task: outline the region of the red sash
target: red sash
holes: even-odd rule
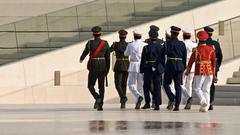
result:
[[[98,46],[95,51],[91,54],[90,55],[89,61],[88,61],[87,65],[87,69],[90,70],[90,65],[92,58],[95,58],[97,56],[104,46],[106,42],[105,40],[101,40],[100,44]]]

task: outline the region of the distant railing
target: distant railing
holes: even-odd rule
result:
[[[97,0],[91,2],[50,13],[16,22],[3,25],[0,26],[0,65],[6,64],[12,62],[56,49],[71,45],[75,43],[89,39],[92,35],[90,30],[92,26],[99,25],[103,27],[103,34],[116,31],[123,28],[126,28],[149,21],[157,19],[191,9],[211,2],[220,1],[218,0]]]
[[[227,20],[221,21],[217,23],[210,25],[208,25],[214,29],[213,36],[212,38],[219,41],[222,49],[223,55],[224,56],[223,59],[226,60],[232,59],[240,56],[240,16],[238,16]],[[200,28],[196,30],[196,32],[203,29],[204,28]]]

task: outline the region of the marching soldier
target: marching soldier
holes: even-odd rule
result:
[[[215,49],[216,53],[216,75],[217,77],[217,72],[218,72],[222,62],[223,56],[221,48],[219,42],[216,41],[211,38],[212,36],[213,31],[214,33],[214,29],[210,28],[212,27],[206,26],[208,27],[204,27],[204,31],[206,31],[208,33],[209,37],[207,40],[207,44],[209,45],[213,45]],[[210,91],[210,103],[209,110],[213,110],[213,103],[215,95],[215,87],[214,83],[218,83],[217,82],[217,80],[214,81],[216,82],[212,82],[211,88]]]
[[[128,75],[128,85],[129,89],[133,94],[136,98],[137,100],[136,104],[135,109],[140,109],[141,103],[143,99],[142,95],[143,87],[143,77],[141,73],[140,72],[140,64],[142,52],[144,46],[147,45],[145,42],[141,41],[142,33],[137,29],[133,31],[134,37],[134,41],[128,44],[127,48],[124,53],[125,56],[130,56],[130,64],[128,70],[129,74]]]
[[[162,46],[164,45],[164,41],[160,39],[157,37],[156,36],[156,40],[155,42],[154,40],[155,44]],[[160,28],[154,25],[151,25],[150,27],[150,31],[156,31],[158,34],[159,29]],[[147,43],[153,42],[151,40],[151,39],[152,38],[149,38],[144,41]]]
[[[144,83],[143,88],[144,86],[144,92],[145,104],[142,108],[142,109],[146,109],[150,108],[150,100],[149,91],[151,87],[151,82],[153,82],[153,86],[154,90],[152,95],[155,103],[154,102],[155,105],[154,110],[159,110],[159,104],[160,106],[162,102],[161,97],[161,93],[162,75],[163,71],[164,73],[165,58],[163,53],[162,52],[162,46],[158,45],[156,41],[157,41],[158,34],[157,31],[150,30],[149,34],[150,38],[150,41],[147,46],[144,47],[142,54],[140,69],[140,73],[144,73]]]
[[[126,89],[128,74],[129,60],[127,56],[124,56],[124,52],[126,49],[128,44],[125,40],[128,33],[124,30],[120,30],[119,32],[119,36],[120,40],[119,42],[114,42],[110,49],[112,50],[110,51],[115,51],[116,57],[116,62],[114,68],[114,72],[115,86],[119,95],[121,104],[120,108],[123,109],[125,108],[126,101],[128,100],[126,96]]]
[[[104,83],[105,77],[108,74],[110,66],[110,49],[107,41],[103,40],[100,38],[101,34],[101,27],[97,26],[96,26],[92,28],[93,36],[94,36],[94,40],[92,40],[88,41],[84,50],[80,58],[80,63],[82,63],[82,62],[87,55],[90,54],[90,56],[87,67],[88,67],[89,72],[88,77],[88,88],[95,100],[94,108],[98,110],[98,111],[102,111],[103,110],[102,105],[103,107],[104,95],[105,90]],[[96,82],[97,79],[98,81],[98,83],[99,93],[96,92],[94,86]]]
[[[169,103],[167,107],[168,110],[172,110],[173,107],[174,103],[174,99],[175,101],[175,107],[173,110],[175,111],[179,111],[179,107],[181,100],[182,90],[181,86],[182,82],[183,73],[186,67],[186,62],[187,54],[185,44],[177,38],[181,29],[175,26],[171,26],[171,39],[167,41],[166,42],[165,47],[163,47],[163,49],[166,56],[167,54],[167,62],[165,66],[164,79],[163,86],[165,90],[169,100]],[[170,85],[172,83],[172,79],[174,81],[175,91],[176,91],[176,95],[173,94],[171,90]]]
[[[199,110],[201,112],[207,112],[210,105],[210,96],[209,94],[211,85],[213,80],[215,81],[217,79],[216,76],[215,72],[216,64],[216,59],[215,50],[214,46],[208,45],[207,46],[208,33],[205,31],[201,31],[197,33],[197,36],[199,40],[199,44],[192,54],[189,62],[187,68],[186,75],[189,75],[190,72],[192,67],[192,65],[195,61],[195,66],[194,89],[200,100],[200,106],[201,106]]]
[[[191,109],[192,99],[192,86],[194,75],[194,64],[193,67],[188,76],[185,76],[185,73],[183,77],[184,78],[182,88],[182,93],[184,98],[186,102],[186,104],[184,108],[185,109]],[[187,51],[187,62],[189,61],[192,53],[193,49],[197,47],[197,44],[190,40],[191,36],[191,31],[188,29],[184,29],[183,32],[183,39],[184,39],[183,41],[186,47]]]
[[[152,108],[155,108],[155,103],[154,105],[155,102],[153,98],[153,94],[154,90],[153,86],[153,82],[151,82],[150,89],[148,89],[148,91],[144,94],[147,94],[148,96],[146,97],[149,97],[149,92],[151,93],[152,97]],[[164,45],[164,41],[158,38],[158,37],[159,36],[155,37],[157,39],[154,40],[154,44],[159,45],[162,47]],[[150,27],[150,31],[149,32],[155,31],[157,34],[158,35],[159,27],[155,26],[156,25],[151,25]],[[151,37],[147,39],[144,41],[148,44],[152,42]],[[142,109],[148,109],[148,106],[143,106]]]

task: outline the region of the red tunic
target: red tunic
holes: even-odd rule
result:
[[[215,48],[213,46],[207,45],[199,45],[193,52],[190,59],[188,63],[187,70],[188,71],[190,71],[192,67],[192,65],[195,61],[195,75],[204,75],[208,76],[212,75],[215,76],[216,64],[216,59]]]

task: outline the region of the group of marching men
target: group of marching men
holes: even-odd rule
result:
[[[192,32],[187,29],[183,29],[183,42],[178,39],[181,28],[172,25],[170,30],[166,30],[165,37],[165,41],[158,38],[158,34],[159,28],[152,24],[148,34],[149,38],[142,42],[142,32],[138,29],[133,30],[134,41],[127,43],[126,39],[128,32],[124,30],[119,30],[119,41],[113,43],[110,47],[107,41],[101,39],[101,27],[97,26],[93,27],[92,30],[94,39],[88,41],[84,50],[80,58],[80,63],[82,63],[85,57],[89,54],[89,60],[87,66],[89,71],[88,78],[88,88],[95,100],[94,108],[101,112],[103,109],[105,86],[105,78],[109,72],[110,64],[110,53],[114,52],[116,56],[116,62],[114,66],[114,79],[116,88],[120,98],[121,109],[125,108],[127,100],[126,93],[127,86],[136,99],[136,104],[135,109],[149,109],[160,110],[160,105],[162,104],[161,93],[161,87],[162,85],[169,100],[167,108],[168,110],[179,111],[180,102],[183,95],[186,104],[184,109],[191,109],[192,99],[192,88],[194,89],[200,100],[200,112],[206,112],[209,110],[213,110],[213,103],[215,92],[215,87],[214,85],[217,81],[217,74],[223,58],[221,49],[219,43],[211,38],[212,34],[214,30],[210,27],[204,27],[204,30],[197,33],[198,43],[192,42],[191,39]],[[98,84],[99,92],[96,92],[94,85],[98,79]],[[142,100],[145,99],[145,104],[141,107]],[[173,91],[171,85],[175,86]]]

